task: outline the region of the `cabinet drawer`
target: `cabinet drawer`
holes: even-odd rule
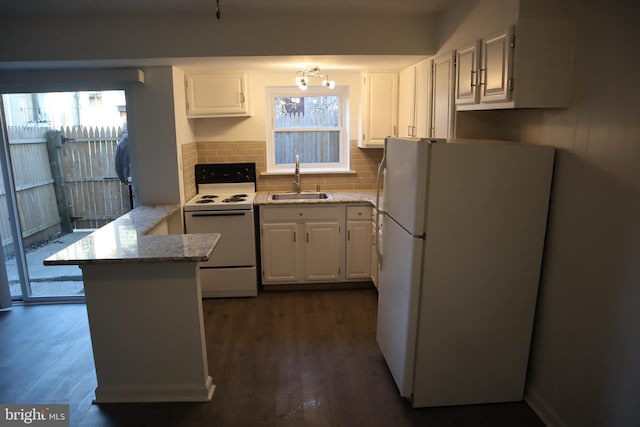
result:
[[[347,220],[372,220],[372,207],[368,205],[356,205],[354,206],[346,206],[346,214]]]
[[[293,207],[291,206],[284,207],[266,206],[261,207],[260,213],[262,221],[296,221],[319,220],[336,220],[340,218],[340,206],[306,206],[298,205]]]

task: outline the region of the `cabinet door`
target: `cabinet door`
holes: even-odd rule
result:
[[[399,75],[398,106],[398,136],[403,137],[414,137],[416,130],[415,109],[416,111],[416,66],[411,66],[400,71]]]
[[[423,138],[431,137],[430,131],[431,129],[431,107],[432,99],[431,92],[432,88],[431,81],[431,60],[421,62],[416,65],[415,70],[415,127],[413,136]]]
[[[248,105],[246,97],[247,80],[245,73],[229,72],[220,73],[212,72],[204,72],[200,73],[190,73],[185,76],[186,81],[187,117],[210,117],[243,116],[248,115]]]
[[[385,138],[389,136],[397,136],[397,124],[398,82],[398,73],[368,73],[364,76],[363,97],[363,133],[359,145],[365,148],[374,147],[383,147]]]
[[[479,41],[459,48],[456,52],[456,68],[455,105],[474,104],[478,102],[478,96],[477,85],[478,81]]]
[[[481,55],[480,80],[479,84],[480,88],[480,102],[498,102],[509,101],[511,97],[510,83],[511,77],[511,65],[512,39],[513,29],[483,38],[481,42]]]
[[[346,279],[371,279],[371,221],[347,221],[347,228],[346,257],[346,265],[345,270]]]
[[[375,222],[371,222],[371,239],[370,256],[370,260],[371,279],[373,283],[376,288],[378,287],[378,264],[377,251],[376,246],[378,242],[377,241],[376,233]]]
[[[432,128],[432,133],[431,137],[450,139],[452,131],[453,105],[454,69],[454,53],[452,52],[438,57],[434,59],[433,72],[432,78],[433,84]]]
[[[340,261],[342,254],[340,241],[339,222],[320,222],[318,223],[306,223],[304,228],[306,236],[305,263],[306,267],[305,272],[305,278],[309,281],[338,281],[340,278]]]
[[[262,258],[263,282],[292,282],[298,280],[297,268],[298,262],[298,246],[297,223],[274,223],[272,224],[263,224],[262,229]]]

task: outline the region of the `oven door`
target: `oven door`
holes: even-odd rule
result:
[[[200,263],[200,267],[238,267],[255,265],[255,240],[253,214],[252,210],[225,210],[221,211],[207,211],[185,212],[185,231],[190,234],[199,233],[221,233],[221,238],[210,259],[205,263]]]

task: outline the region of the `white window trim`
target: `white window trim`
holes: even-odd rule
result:
[[[282,87],[266,87],[266,122],[267,126],[266,137],[266,174],[293,173],[295,168],[294,164],[276,165],[274,144],[275,120],[273,108],[274,98],[278,96],[321,96],[336,95],[340,96],[340,106],[341,110],[340,121],[340,162],[328,164],[310,164],[306,163],[301,166],[301,173],[329,173],[333,172],[340,173],[350,172],[349,101],[349,86],[336,86],[333,90],[322,87],[312,87],[303,92],[295,86],[286,86]],[[314,128],[313,131],[334,130],[336,128]],[[295,131],[301,129],[291,128],[287,131]]]

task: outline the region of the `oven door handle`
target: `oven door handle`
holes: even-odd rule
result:
[[[206,213],[195,213],[189,214],[193,217],[210,217],[229,216],[243,216],[247,214],[246,212],[220,212],[212,213],[214,212],[210,212]]]

